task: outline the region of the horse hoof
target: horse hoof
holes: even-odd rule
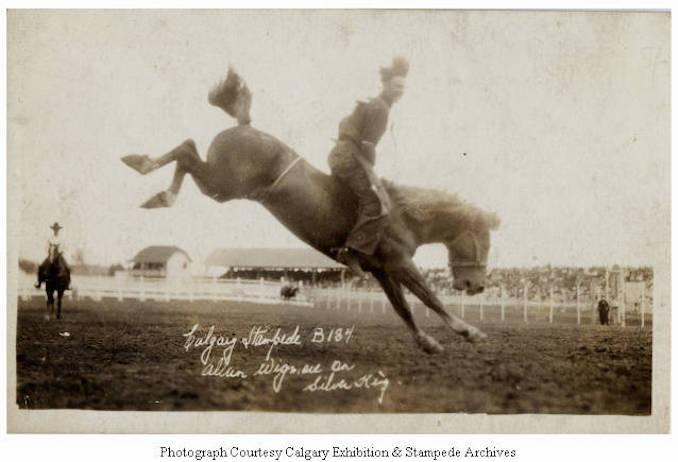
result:
[[[443,352],[444,348],[440,344],[440,343],[430,336],[422,333],[416,336],[416,341],[419,347],[423,349],[425,353],[432,354],[439,354]]]
[[[142,174],[146,174],[153,170],[153,163],[149,157],[145,155],[141,155],[133,154],[121,158],[122,162]]]
[[[468,333],[465,338],[468,342],[472,343],[476,343],[483,340],[487,338],[487,334],[483,333],[483,332],[476,328],[469,328]]]
[[[176,194],[169,191],[162,191],[151,198],[141,205],[141,208],[151,209],[156,208],[168,207],[172,206],[176,199]]]

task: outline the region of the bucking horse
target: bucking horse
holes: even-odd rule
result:
[[[248,199],[260,203],[301,240],[334,260],[357,217],[356,200],[348,188],[337,179],[315,168],[289,147],[274,137],[250,126],[251,92],[238,74],[230,68],[227,77],[209,92],[208,101],[238,120],[238,124],[217,134],[208,149],[206,162],[201,159],[192,140],[188,139],[167,153],[156,158],[135,154],[122,157],[123,162],[142,174],[147,174],[172,162],[176,162],[173,180],[169,188],[160,192],[141,205],[145,208],[171,207],[175,201],[186,174],[190,174],[202,193],[220,203],[236,199]],[[473,295],[484,291],[491,230],[498,228],[499,220],[495,214],[486,212],[450,193],[395,184],[384,180],[384,187],[392,206],[384,236],[374,254],[360,256],[360,267],[373,275],[380,284],[396,312],[404,321],[418,346],[428,353],[443,352],[441,344],[417,326],[403,292],[404,286],[442,318],[450,328],[471,342],[487,337],[479,329],[448,313],[440,300],[430,288],[412,260],[417,248],[423,244],[442,243],[447,247],[454,288]]]

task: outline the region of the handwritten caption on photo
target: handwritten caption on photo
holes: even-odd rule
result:
[[[344,390],[375,390],[379,392],[377,400],[381,405],[390,380],[380,370],[360,375],[355,372],[356,363],[333,359],[321,362],[303,363],[291,363],[276,356],[276,349],[280,346],[290,346],[294,348],[301,348],[315,345],[330,344],[349,345],[356,326],[329,328],[315,327],[309,332],[302,332],[299,325],[289,331],[257,325],[251,327],[247,336],[225,335],[217,333],[214,324],[201,332],[200,325],[196,322],[188,332],[182,335],[185,339],[184,348],[186,352],[200,351],[201,375],[246,381],[249,377],[266,376],[271,377],[272,390],[277,394],[281,391],[287,377],[294,376],[303,376],[309,380],[302,390],[311,393]],[[263,349],[266,353],[265,358],[252,369],[245,370],[243,365],[234,364],[233,355],[236,348],[249,351]]]

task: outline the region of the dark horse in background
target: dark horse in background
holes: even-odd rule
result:
[[[146,208],[169,207],[174,203],[185,175],[190,173],[202,193],[221,203],[234,199],[249,199],[260,203],[301,240],[333,259],[356,220],[356,199],[341,182],[315,168],[279,140],[250,126],[251,93],[241,78],[230,69],[227,78],[211,91],[208,98],[211,104],[219,107],[238,120],[238,125],[217,134],[208,150],[206,162],[201,160],[193,141],[189,139],[166,154],[156,158],[135,154],[123,157],[122,161],[142,174],[147,174],[171,162],[176,162],[173,181],[168,190],[158,193],[141,206]],[[373,256],[362,255],[360,263],[363,269],[371,273],[380,284],[398,315],[402,318],[420,347],[430,353],[443,351],[443,346],[417,326],[403,292],[404,285],[429,308],[436,312],[453,331],[473,342],[487,336],[479,330],[445,311],[442,302],[429,287],[412,260],[417,247],[429,243],[442,243],[448,248],[448,257],[454,280],[454,287],[471,295],[482,292],[484,288],[491,230],[500,224],[495,214],[485,212],[448,193],[397,185],[385,182],[385,192],[393,206],[383,239]]]
[[[45,283],[47,298],[46,306],[50,313],[54,314],[54,292],[57,292],[57,319],[61,319],[62,303],[63,294],[70,285],[70,274],[63,260],[62,256],[58,251],[51,248],[47,259],[38,267],[38,281],[34,287],[40,288],[41,284]]]
[[[289,300],[295,297],[299,291],[299,287],[291,285],[285,285],[281,287],[280,291],[280,295],[283,300]]]

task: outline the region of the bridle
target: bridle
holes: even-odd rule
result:
[[[469,231],[464,231],[456,238],[450,243],[451,248],[456,241],[466,234],[470,234],[475,256],[476,257],[472,260],[456,262],[458,261],[451,261],[450,267],[455,268],[461,267],[474,268],[482,268],[487,266],[487,264],[481,261],[480,258],[479,246],[475,235]]]

